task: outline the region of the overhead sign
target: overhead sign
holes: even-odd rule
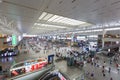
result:
[[[16,35],[13,34],[12,37],[12,45],[15,46],[17,45],[17,39]]]

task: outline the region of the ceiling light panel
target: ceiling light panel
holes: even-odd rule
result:
[[[51,25],[47,24],[35,23],[35,26],[38,26],[51,28],[53,27],[54,28],[67,28],[63,26]]]
[[[56,29],[50,28],[46,28],[36,27],[32,29],[34,29],[45,30],[43,31],[48,30],[58,30]]]
[[[59,17],[55,19],[51,22],[56,22],[64,18],[64,17],[57,16]]]
[[[104,29],[107,31],[118,30],[120,30],[120,28],[118,27],[116,28],[110,28]]]
[[[54,22],[58,23],[63,24],[74,26],[82,25],[83,24],[88,23],[86,22],[81,21],[73,19],[72,19],[65,17],[57,15],[52,14],[44,12],[43,12],[39,19],[40,20],[42,20],[50,22]]]
[[[59,18],[54,20],[53,22],[61,23],[70,25],[75,26],[80,25],[86,23],[86,22],[76,20],[72,19],[59,16]]]
[[[48,20],[48,21],[52,21],[59,17],[60,16],[55,15]]]
[[[90,35],[86,37],[93,37],[97,38],[99,36],[97,35]]]
[[[41,16],[39,17],[39,21],[40,20],[46,16],[48,14],[45,12],[43,12]]]
[[[47,20],[53,16],[53,14],[47,14],[43,19],[43,20]]]

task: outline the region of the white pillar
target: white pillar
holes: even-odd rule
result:
[[[104,42],[105,44],[104,37],[105,33],[106,35],[106,31],[107,30],[103,29],[102,40],[102,49],[104,46]]]
[[[120,46],[119,48],[119,53],[120,51]]]
[[[105,43],[103,38],[102,41],[102,48],[104,48],[104,43]]]

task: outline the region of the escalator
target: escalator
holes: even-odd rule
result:
[[[103,47],[102,50],[104,50],[116,48],[120,47],[120,44],[115,44],[117,45],[111,45]]]
[[[40,77],[38,80],[70,80],[65,74],[58,70],[53,70],[55,71],[50,71],[46,73],[41,76]]]
[[[46,67],[45,66],[42,70],[38,70],[24,74],[14,77],[7,79],[8,80],[39,80],[39,76],[41,76],[46,73],[54,69],[54,65],[50,65]],[[43,77],[44,77],[44,76],[43,75]]]
[[[12,78],[6,79],[9,80],[70,80],[65,74],[58,70],[54,70],[55,66],[53,65],[49,66],[48,66],[41,70],[28,73],[18,76]]]
[[[41,80],[60,80],[60,79],[57,75],[49,74],[47,75],[42,79],[38,79]]]

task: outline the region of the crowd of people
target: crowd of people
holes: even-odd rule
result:
[[[118,64],[119,61],[119,57],[120,59],[119,54],[115,54],[112,58],[107,58],[110,60],[107,61],[103,59],[101,59],[100,60],[99,55],[95,55],[94,57],[88,57],[84,59],[84,64],[92,64],[90,65],[96,68],[97,69],[98,67],[101,71],[102,72],[98,74],[102,74],[103,78],[108,76],[107,75],[107,74],[111,74],[113,70],[113,69],[117,69],[116,70],[119,75],[119,62]],[[70,51],[65,48],[63,50],[62,47],[58,47],[56,46],[54,50],[53,48],[53,44],[51,49],[55,51],[53,52],[55,52],[57,57],[59,57],[64,56],[65,52],[67,55],[67,51]],[[95,71],[85,71],[85,75],[90,77],[92,80],[96,77],[96,75]],[[109,80],[114,80],[114,77],[110,76],[112,77],[109,77]],[[50,44],[47,44],[44,49],[45,50],[47,50],[47,47],[48,45],[51,46]],[[42,46],[44,45],[39,45]],[[83,67],[84,69],[84,66]]]
[[[95,57],[91,58],[91,59],[90,63],[92,67],[93,66],[96,68],[100,68],[103,78],[104,77],[108,76],[106,75],[107,73],[111,74],[112,70],[112,67],[110,66],[115,66],[113,67],[117,69],[116,70],[118,73],[119,75],[119,71],[120,67],[118,63],[119,62],[113,62],[110,58],[110,63],[104,60],[97,59]],[[95,76],[96,75],[94,71],[88,72],[87,70],[85,74],[88,78],[89,77],[93,80],[94,80]],[[114,80],[113,77],[110,77],[110,80]],[[100,60],[101,62],[102,60],[101,64],[102,63],[100,66]],[[107,68],[109,69],[106,69]],[[99,74],[100,74],[100,73],[99,72]]]

